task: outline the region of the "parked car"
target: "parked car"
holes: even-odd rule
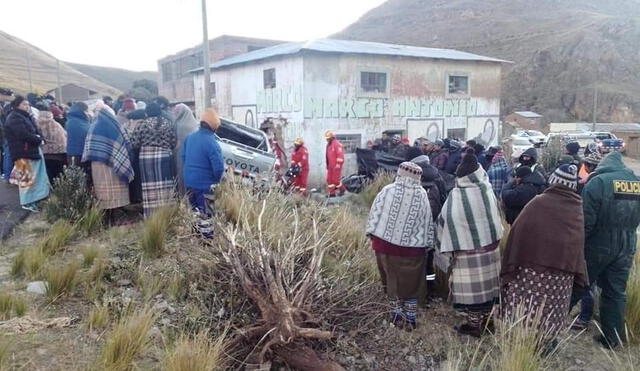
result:
[[[596,142],[598,146],[603,153],[608,153],[612,151],[617,151],[624,152],[625,144],[623,140],[619,139],[613,134],[609,132],[594,132]]]
[[[527,137],[514,137],[516,138],[512,138],[511,142],[512,152],[510,153],[519,153],[523,152],[528,149],[534,147],[534,143]]]
[[[537,144],[546,144],[548,140],[547,136],[541,132],[536,130],[525,130],[520,133],[521,136],[525,136],[529,138],[535,146],[536,143]]]

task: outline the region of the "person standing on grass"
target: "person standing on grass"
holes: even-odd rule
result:
[[[67,164],[73,166],[80,166],[86,139],[90,126],[89,119],[88,106],[83,102],[80,102],[73,104],[68,113],[68,119],[66,123],[67,137]]]
[[[344,165],[344,151],[342,145],[333,132],[329,130],[325,134],[325,138],[327,142],[326,151],[326,158],[327,174],[326,178],[328,193],[328,197],[342,196],[347,188],[342,184],[341,179],[342,170]]]
[[[410,331],[417,327],[416,316],[417,303],[425,276],[425,249],[432,247],[434,226],[427,194],[421,185],[422,170],[419,165],[409,162],[400,163],[395,182],[384,187],[375,198],[369,213],[366,232],[371,240],[381,278],[383,288],[391,303],[393,310],[390,323]]]
[[[53,185],[54,179],[63,172],[64,167],[67,163],[66,159],[67,155],[67,133],[60,123],[54,120],[54,116],[45,104],[39,107],[39,115],[37,119],[37,124],[39,131],[43,134],[44,143],[42,149],[44,156],[49,180]]]
[[[577,168],[573,165],[561,165],[549,178],[549,188],[526,205],[511,228],[503,256],[501,272],[502,316],[514,322],[519,320],[518,315],[530,314],[532,318],[541,311],[541,331],[547,340],[554,339],[565,326],[566,314],[568,313],[572,290],[578,290],[584,292],[588,285],[588,281],[583,246],[584,238],[582,201],[577,192]]]
[[[498,246],[503,234],[503,228],[497,200],[489,182],[486,172],[480,166],[472,149],[467,149],[456,171],[456,185],[447,198],[437,222],[437,242],[436,247],[441,256],[448,260],[450,271],[450,293],[454,308],[468,313],[468,322],[455,327],[458,333],[478,337],[482,335],[488,323],[490,313],[499,296],[500,253]]]
[[[5,122],[5,134],[14,167],[11,173],[10,180],[12,184],[18,185],[19,189],[20,203],[23,209],[33,212],[39,212],[37,202],[48,197],[50,190],[50,184],[47,174],[41,147],[44,143],[44,139],[37,126],[32,116],[29,101],[18,94],[11,103],[12,109]]]
[[[624,165],[621,154],[613,151],[601,161],[592,177],[582,191],[584,215],[585,245],[585,255],[590,285],[597,284],[602,290],[600,298],[600,326],[603,334],[595,338],[605,347],[614,348],[626,341],[625,323],[626,287],[637,246],[637,229],[640,223],[640,179]],[[579,293],[574,293],[571,308],[580,298]]]
[[[96,120],[90,127],[85,141],[85,145],[81,162],[90,162],[95,195],[98,201],[98,207],[108,211],[106,215],[110,222],[117,222],[117,210],[129,204],[129,183],[134,179],[134,172],[129,155],[129,144],[124,135],[123,130],[116,118],[113,110],[102,101],[98,101],[94,109]]]
[[[147,118],[141,121],[132,132],[130,138],[132,148],[139,151],[139,161],[144,217],[149,218],[155,210],[170,204],[174,198],[175,192],[175,174],[173,152],[177,143],[177,137],[175,125],[165,117],[159,105],[152,103],[147,106],[146,111]]]
[[[184,142],[182,154],[184,184],[185,184],[191,206],[198,218],[196,228],[205,238],[213,238],[212,220],[213,212],[213,187],[221,181],[224,170],[224,163],[221,149],[215,131],[220,127],[221,122],[216,111],[208,108],[201,116],[199,130],[187,136]]]
[[[174,153],[176,164],[176,169],[177,187],[180,194],[184,195],[186,190],[185,189],[183,175],[183,168],[182,155],[184,142],[187,136],[199,129],[199,122],[195,118],[193,113],[187,105],[181,103],[176,105],[173,110],[177,135],[177,144]]]
[[[301,138],[296,138],[294,142],[294,150],[291,157],[292,161],[291,166],[294,167],[298,167],[299,171],[294,177],[292,185],[293,185],[295,191],[305,195],[307,191],[307,186],[309,171],[310,171],[309,164],[309,156],[307,148],[304,145],[304,140]]]

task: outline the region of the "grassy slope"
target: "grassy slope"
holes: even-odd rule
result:
[[[157,81],[158,75],[157,71],[134,71],[123,69],[80,64],[65,62],[70,66],[75,69],[104,83],[108,84],[122,91],[126,91],[131,88],[134,81],[142,79],[147,79]]]

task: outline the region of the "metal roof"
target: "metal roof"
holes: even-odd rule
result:
[[[539,114],[531,111],[516,111],[514,113],[525,118],[540,118],[543,116]]]
[[[434,59],[506,63],[513,63],[508,61],[449,49],[441,49],[371,42],[328,39],[319,39],[303,42],[294,42],[286,43],[253,51],[218,61],[209,66],[214,69],[285,55],[292,55],[307,51],[325,53],[343,53],[399,56]],[[190,71],[195,72],[203,70],[203,68],[198,68]]]
[[[636,123],[596,123],[596,131],[606,131],[627,132],[640,132],[640,124]],[[589,123],[581,124],[582,127],[587,128],[587,130],[592,130],[590,129],[594,126]]]

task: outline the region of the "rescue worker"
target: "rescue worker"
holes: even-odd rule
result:
[[[621,154],[613,151],[603,159],[598,166],[594,174],[582,191],[585,228],[585,256],[590,284],[597,284],[602,290],[600,298],[600,323],[603,335],[597,336],[596,340],[606,347],[614,348],[626,340],[625,323],[626,287],[633,261],[637,242],[636,232],[640,221],[640,179],[624,165]],[[573,293],[572,306],[580,299],[580,293]]]
[[[307,183],[309,171],[309,157],[307,148],[304,145],[303,139],[298,137],[294,142],[294,150],[292,154],[292,158],[291,167],[298,167],[299,171],[294,177],[292,185],[293,185],[295,191],[297,191],[303,194],[306,194],[307,187]]]
[[[344,162],[344,154],[342,145],[336,138],[334,133],[330,130],[325,133],[325,138],[327,142],[326,152],[327,174],[326,180],[328,189],[328,197],[334,197],[337,195],[343,195],[346,189],[341,180],[341,175]]]

